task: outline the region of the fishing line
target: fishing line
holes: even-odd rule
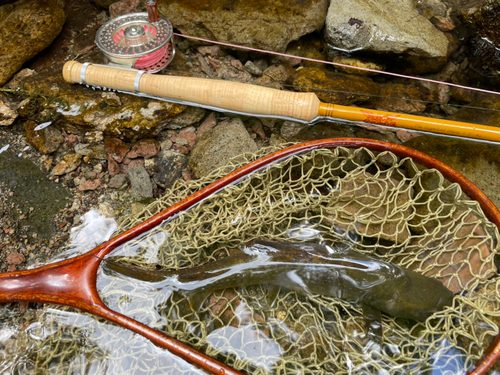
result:
[[[452,87],[460,88],[474,91],[496,95],[500,95],[500,92],[498,92],[451,83],[422,77],[417,77],[395,73],[366,68],[352,66],[350,65],[315,59],[271,51],[259,49],[221,42],[214,41],[207,39],[190,36],[179,33],[172,33],[176,36],[220,45],[224,46],[252,51],[266,54],[270,54],[289,58],[293,58],[313,62],[325,64],[363,71],[403,78],[445,85]]]

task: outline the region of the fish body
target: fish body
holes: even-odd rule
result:
[[[348,249],[334,249],[320,244],[275,242],[264,240],[254,240],[245,246],[242,251],[220,260],[189,268],[174,270],[156,266],[152,269],[115,257],[106,258],[105,267],[134,278],[151,282],[159,282],[173,289],[189,294],[206,295],[210,292],[224,288],[268,284],[287,288],[303,294],[319,294],[361,304],[369,309],[381,311],[395,317],[424,321],[435,312],[451,305],[453,300],[453,293],[437,280],[385,261]]]

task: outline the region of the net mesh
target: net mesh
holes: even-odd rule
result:
[[[350,149],[340,147],[332,150],[323,149],[292,157],[270,166],[227,188],[141,237],[118,248],[112,255],[126,256],[143,263],[146,269],[152,263],[174,268],[189,267],[220,259],[236,251],[249,240],[263,238],[279,241],[333,242],[340,240],[354,245],[356,250],[437,278],[457,294],[453,304],[421,323],[383,315],[383,345],[377,346],[367,340],[365,321],[360,306],[330,297],[297,293],[283,288],[272,306],[268,303],[272,290],[266,285],[220,289],[213,292],[198,310],[193,310],[184,295],[115,274],[99,273],[98,285],[102,299],[109,307],[166,333],[240,370],[255,374],[321,374],[378,373],[382,374],[427,373],[462,374],[479,359],[487,346],[498,333],[500,318],[500,281],[496,274],[495,257],[498,252],[498,229],[486,219],[478,203],[466,197],[458,185],[448,182],[438,171],[421,167],[408,158],[402,159],[389,152],[376,153],[364,148]],[[35,373],[65,374],[72,373],[140,374],[169,373],[202,373],[128,331],[87,315],[60,308],[47,307],[30,327],[35,342],[25,355]],[[148,206],[142,213],[123,222],[120,231],[129,229],[239,167],[272,151],[264,148],[259,154],[246,155],[200,180],[178,183],[161,199]]]

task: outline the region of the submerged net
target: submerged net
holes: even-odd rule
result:
[[[356,251],[372,255],[439,279],[456,294],[454,304],[421,323],[383,315],[383,346],[372,345],[367,339],[365,322],[360,306],[330,297],[298,293],[282,288],[274,304],[268,303],[270,291],[269,285],[220,289],[213,292],[198,310],[193,310],[184,295],[115,274],[99,273],[98,285],[102,299],[109,307],[166,333],[240,370],[255,374],[443,373],[462,374],[479,359],[487,346],[497,334],[500,321],[500,283],[494,261],[499,249],[499,229],[486,219],[478,203],[466,197],[457,184],[451,184],[438,171],[422,168],[409,159],[402,159],[389,152],[375,153],[364,148],[353,149],[339,148],[331,150],[324,149],[293,157],[270,166],[227,188],[141,237],[118,248],[112,255],[127,256],[148,266],[153,263],[173,268],[192,267],[230,255],[252,239],[265,238],[278,241],[335,243],[339,241],[352,245]],[[123,329],[84,314],[46,308],[34,330],[37,338],[36,348],[28,356],[36,373],[64,374],[69,373],[140,374],[201,372]],[[142,213],[122,223],[121,230],[126,230],[239,167],[271,151],[267,148],[256,155],[248,155],[200,180],[179,183],[160,200],[147,207]]]

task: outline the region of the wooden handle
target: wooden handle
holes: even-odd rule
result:
[[[168,99],[173,99],[221,109],[231,111],[259,116],[283,117],[308,122],[317,117],[320,101],[314,93],[301,93],[277,90],[264,87],[237,82],[209,79],[147,74],[143,72],[100,65],[85,65],[71,60],[65,64],[63,70],[64,79],[71,83],[85,83],[90,85],[132,92],[138,92]]]

